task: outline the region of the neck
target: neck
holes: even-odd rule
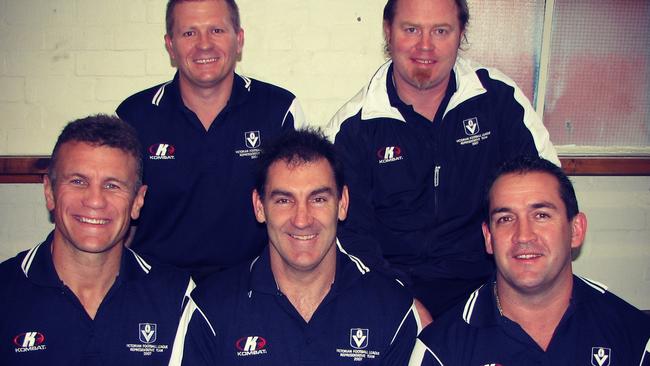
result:
[[[545,351],[548,346],[557,327],[568,307],[571,297],[573,284],[571,276],[568,281],[564,281],[562,285],[544,291],[538,294],[522,293],[515,290],[504,282],[498,279],[494,288],[497,305],[502,316],[507,317],[520,325],[533,340]]]
[[[271,263],[273,274],[280,291],[284,294],[306,322],[309,322],[318,307],[330,290],[335,278],[336,260],[336,255],[332,256],[326,256],[317,268],[307,271],[300,271],[286,266],[278,265],[274,265],[273,256]]]
[[[182,99],[185,106],[194,112],[197,116],[207,132],[213,122],[226,105],[231,95],[234,81],[234,72],[214,87],[207,88],[203,88],[195,86],[185,81],[181,74],[179,78],[179,86]]]
[[[81,253],[69,250],[66,246],[54,242],[52,246],[52,256],[55,269],[60,279],[77,297],[91,319],[94,318],[101,303],[113,284],[119,272],[123,244],[119,244],[108,252],[104,253]]]
[[[444,81],[433,87],[426,89],[418,89],[399,78],[393,72],[393,81],[399,97],[405,104],[412,105],[415,111],[426,118],[430,121],[433,121],[442,101],[445,96],[449,81],[449,77]]]

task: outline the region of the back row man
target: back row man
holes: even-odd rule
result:
[[[258,255],[266,238],[264,227],[258,224],[249,208],[249,198],[253,185],[254,162],[267,142],[284,132],[304,123],[304,117],[299,103],[291,93],[281,88],[236,74],[234,70],[244,45],[244,31],[241,27],[238,7],[234,0],[169,0],[167,5],[165,45],[173,64],[178,70],[173,80],[138,93],[126,99],[117,109],[117,115],[135,127],[143,146],[144,182],[148,185],[147,202],[138,223],[132,247],[140,252],[176,266],[192,270],[193,276],[199,279],[210,273],[248,260]]]
[[[350,210],[348,220],[340,226],[340,238],[347,251],[364,259],[373,268],[388,267],[409,283],[413,293],[435,317],[470,293],[491,275],[494,266],[482,246],[481,219],[482,191],[489,176],[502,162],[519,155],[540,155],[560,165],[555,150],[550,142],[548,133],[527,99],[513,81],[498,71],[478,65],[459,56],[458,51],[464,38],[469,19],[467,0],[388,0],[384,9],[383,28],[387,51],[391,59],[376,72],[368,85],[339,110],[330,123],[328,132],[341,153],[350,190]]]

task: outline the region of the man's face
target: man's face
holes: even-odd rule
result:
[[[100,253],[111,252],[123,243],[128,233],[131,218],[136,219],[143,204],[146,186],[142,187],[135,193],[136,177],[136,159],[122,150],[104,146],[93,146],[83,142],[67,142],[60,147],[57,162],[55,166],[56,181],[55,185],[46,177],[44,184],[47,209],[53,212],[55,224],[54,237],[54,245],[62,245],[68,252],[85,253]]]
[[[394,18],[392,24],[384,23],[384,34],[394,66],[394,79],[397,89],[401,92],[407,90],[415,92],[438,88],[446,88],[457,54],[463,32],[458,17],[458,10],[454,0],[399,0],[397,4]]]
[[[238,56],[242,50],[244,38],[243,30],[236,31],[233,26],[227,4],[222,0],[205,0],[203,1],[186,1],[177,4],[173,10],[174,20],[172,35],[165,35],[165,40],[167,51],[180,72],[180,82],[182,87],[197,90],[218,88],[224,80],[232,80]]]
[[[253,204],[257,220],[262,223],[266,222],[269,237],[271,261],[274,271],[278,270],[297,273],[313,272],[319,269],[335,269],[336,257],[335,249],[337,220],[344,220],[347,214],[348,200],[347,187],[344,187],[341,198],[339,198],[332,168],[326,158],[310,162],[289,165],[284,161],[276,161],[268,169],[264,198],[259,197],[257,191],[253,191]]]
[[[527,294],[544,293],[559,286],[566,286],[572,282],[571,250],[582,245],[586,229],[586,218],[581,212],[569,222],[567,218],[565,205],[559,194],[559,183],[555,177],[547,173],[532,172],[523,174],[506,174],[496,180],[490,192],[490,215],[489,226],[483,223],[483,230],[487,252],[493,254],[497,267],[497,281],[518,293]]]

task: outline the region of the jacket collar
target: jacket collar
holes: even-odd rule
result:
[[[390,75],[392,75],[392,60],[389,60],[377,70],[366,87],[355,97],[363,99],[362,105],[361,120],[367,120],[377,118],[388,118],[395,119],[405,122],[404,116],[400,113],[398,109],[391,104],[389,94],[387,81]],[[463,58],[458,57],[454,65],[452,74],[455,78],[456,86],[456,90],[453,94],[445,110],[445,114],[467,100],[486,92],[486,91],[476,73],[481,66]]]

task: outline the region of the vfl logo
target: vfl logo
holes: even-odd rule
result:
[[[148,151],[150,155],[150,160],[167,160],[174,159],[175,148],[173,145],[162,143],[154,144],[149,147]]]
[[[468,119],[464,120],[463,119],[463,124],[465,132],[466,135],[471,136],[475,135],[480,132],[480,128],[479,126],[477,117],[476,117]]]
[[[153,323],[139,323],[139,339],[142,343],[149,344],[155,342],[157,338],[157,324]]]
[[[267,353],[266,347],[267,343],[266,339],[260,336],[249,336],[247,337],[243,337],[239,339],[235,342],[235,346],[238,351],[237,354],[239,356],[246,356],[263,354]]]
[[[611,358],[611,349],[602,347],[592,347],[592,351],[591,366],[609,366]]]
[[[397,146],[388,146],[383,148],[382,148],[377,151],[377,156],[379,159],[379,163],[382,164],[395,161],[401,160],[403,159],[401,147]]]
[[[15,352],[20,352],[18,353],[33,351],[42,350],[46,349],[45,340],[45,335],[39,332],[26,332],[16,335],[13,339],[13,344],[19,348],[15,348]]]
[[[368,345],[369,330],[360,328],[351,328],[350,331],[350,345],[355,349],[365,349]]]
[[[245,143],[248,148],[258,148],[260,145],[261,141],[260,132],[258,131],[247,131],[249,132],[245,132]]]

